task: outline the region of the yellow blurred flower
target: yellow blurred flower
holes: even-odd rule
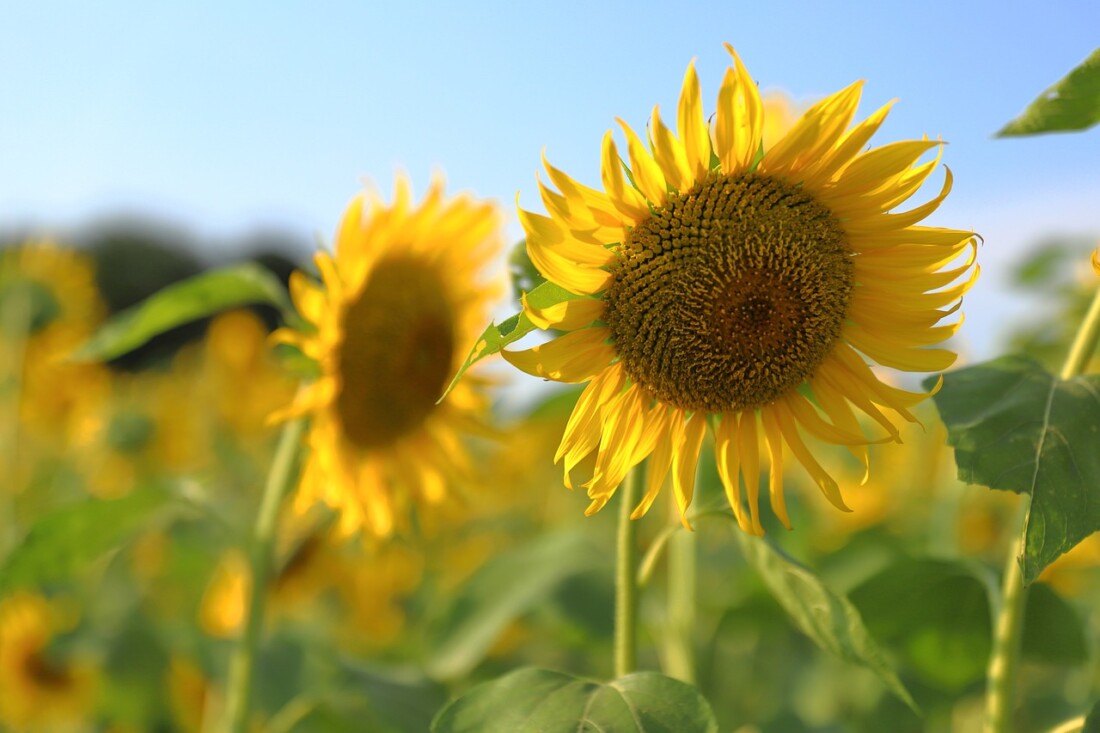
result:
[[[445,496],[448,484],[468,469],[461,433],[476,428],[487,406],[478,377],[467,377],[438,405],[437,401],[489,318],[489,307],[500,293],[498,286],[479,281],[479,275],[499,249],[499,216],[494,206],[463,196],[445,199],[441,180],[435,180],[420,206],[411,205],[408,181],[399,177],[394,202],[387,206],[373,193],[359,195],[350,203],[336,237],[335,254],[318,253],[315,258],[322,285],[296,271],[290,283],[295,305],[311,327],[301,331],[281,329],[275,339],[296,346],[319,364],[322,376],[275,418],[311,417],[308,456],[297,495],[300,509],[321,501],[339,511],[339,530],[346,535],[361,529],[381,538],[390,534],[409,502],[437,503]]]
[[[247,558],[243,552],[234,549],[228,552],[219,562],[203,597],[199,609],[199,626],[205,633],[217,638],[230,638],[236,636],[243,625],[251,584],[251,576]]]
[[[234,310],[217,315],[210,324],[204,341],[203,376],[200,382],[204,401],[208,403],[218,422],[239,436],[247,438],[271,433],[266,421],[270,414],[293,398],[297,382],[279,367],[267,343],[268,333],[261,319],[250,310]]]
[[[803,432],[827,443],[850,446],[866,466],[869,444],[856,413],[869,415],[894,441],[901,441],[896,419],[915,420],[909,409],[926,397],[885,384],[868,362],[911,372],[939,371],[954,363],[955,353],[939,346],[961,323],[939,323],[957,311],[977,275],[973,232],[918,226],[948,195],[953,181],[949,170],[939,195],[912,210],[889,214],[915,194],[940,161],[918,162],[941,143],[914,139],[864,150],[890,110],[888,104],[852,127],[862,88],[858,82],[810,107],[786,134],[759,157],[766,113],[753,79],[730,47],[733,59],[720,89],[713,126],[704,112],[694,64],[687,69],[677,113],[678,137],[653,112],[648,147],[625,122],[619,121],[627,141],[628,171],[609,130],[603,139],[602,192],[583,185],[545,162],[553,187],[537,184],[549,217],[520,209],[528,254],[542,275],[576,296],[544,310],[525,302],[525,313],[538,326],[565,334],[530,350],[503,353],[514,366],[541,378],[588,385],[578,400],[556,456],[564,465],[566,483],[579,460],[596,453],[595,471],[586,482],[590,515],[604,507],[632,467],[649,457],[646,487],[633,517],[645,515],[671,469],[673,491],[685,525],[699,453],[708,428],[714,436],[718,470],[730,505],[743,531],[761,534],[758,489],[761,446],[769,456],[772,511],[788,526],[782,478],[783,454],[793,455],[833,506],[847,510],[838,485],[805,445]]]
[[[91,714],[96,680],[91,666],[72,660],[60,660],[51,653],[50,644],[57,634],[71,626],[71,620],[57,607],[39,595],[23,592],[0,600],[0,721],[14,730],[23,731],[37,730],[52,731],[85,719]]]
[[[96,288],[94,266],[89,257],[46,240],[37,240],[0,252],[0,475],[5,476],[3,487],[17,492],[25,486],[34,460],[41,455],[62,455],[86,427],[88,421],[109,397],[109,372],[103,365],[68,362],[67,357],[89,337],[105,316],[105,307]]]

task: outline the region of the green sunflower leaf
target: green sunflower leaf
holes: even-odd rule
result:
[[[1083,375],[1064,381],[1049,373],[1030,357],[1008,356],[944,375],[943,387],[933,398],[948,431],[948,443],[954,447],[959,480],[1032,496],[1025,527],[1021,567],[1025,583],[1032,583],[1046,566],[1100,528],[1100,397],[1100,375]],[[930,389],[936,378],[930,378],[924,385]]]
[[[0,564],[0,595],[14,588],[42,586],[74,580],[107,553],[129,542],[141,531],[150,528],[155,517],[161,516],[170,505],[180,506],[173,501],[170,492],[154,488],[144,488],[119,499],[103,500],[91,498],[62,508],[37,520],[22,540]]]
[[[848,597],[859,610],[870,632],[896,652],[906,665],[927,681],[942,689],[957,692],[985,676],[991,645],[990,595],[997,595],[996,579],[992,572],[980,564],[936,559],[910,559],[906,558],[890,564],[852,590]]]
[[[524,668],[477,686],[442,709],[432,722],[431,733],[513,733],[517,731],[537,731],[547,733],[717,733],[718,726],[712,711],[700,692],[687,683],[652,672],[634,673],[607,683],[601,683],[546,669]]]
[[[758,572],[773,596],[788,614],[795,625],[821,648],[844,660],[867,668],[876,674],[886,687],[914,711],[920,713],[919,708],[868,631],[856,607],[845,597],[834,593],[809,569],[790,558],[766,539],[751,536],[736,530],[735,535],[745,558]]]
[[[154,337],[183,324],[216,314],[230,308],[253,304],[267,304],[278,308],[288,323],[297,323],[299,319],[282,284],[270,271],[255,263],[244,263],[201,274],[164,288],[137,305],[113,316],[83,345],[71,357],[79,361],[103,361],[112,359],[136,349]]]
[[[428,641],[432,654],[426,665],[429,674],[436,679],[455,679],[467,674],[480,662],[499,636],[511,622],[543,603],[568,579],[599,567],[601,556],[582,535],[575,532],[563,532],[540,536],[506,553],[498,554],[486,562],[458,592],[435,624],[436,632]]]
[[[440,403],[458,383],[467,370],[480,360],[498,353],[504,348],[536,330],[537,326],[521,311],[498,324],[492,323],[483,332],[440,398]],[[543,281],[526,294],[527,303],[538,308],[546,308],[565,301],[584,297],[573,293],[550,281]]]
[[[1083,130],[1100,122],[1100,49],[1097,49],[1083,62],[1033,101],[1021,115],[1010,122],[997,133],[999,137],[1028,135],[1064,131]]]

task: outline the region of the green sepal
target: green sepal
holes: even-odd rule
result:
[[[500,352],[504,348],[536,330],[537,326],[529,320],[525,312],[521,311],[497,324],[492,322],[482,333],[457,372],[437,402],[442,402],[470,367],[482,359]],[[585,297],[571,292],[550,281],[545,281],[524,295],[526,300],[531,306],[542,309],[567,301]]]

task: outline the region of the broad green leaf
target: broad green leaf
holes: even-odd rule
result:
[[[431,733],[515,733],[519,731],[538,731],[542,733],[718,733],[718,725],[708,704],[699,692],[689,684],[652,672],[635,673],[607,683],[600,683],[549,670],[524,668],[477,686],[441,710],[432,723]]]
[[[540,536],[527,544],[495,556],[483,565],[461,589],[439,620],[437,636],[431,643],[433,653],[427,664],[428,672],[437,679],[453,679],[465,675],[477,665],[508,624],[546,600],[567,579],[600,566],[600,556],[579,533],[570,532]]]
[[[1021,115],[1010,122],[996,134],[1001,137],[1037,134],[1050,132],[1082,130],[1100,122],[1100,49],[1097,49],[1081,64],[1033,101]]]
[[[1048,373],[1036,362],[1026,357],[1008,356],[946,374],[942,389],[933,398],[948,431],[948,442],[954,447],[959,479],[967,482],[1032,495],[1026,523],[1021,566],[1025,583],[1031,583],[1049,563],[1100,528],[1100,398],[1100,375],[1085,375],[1064,381]],[[933,379],[924,382],[930,388]]]
[[[1030,587],[1027,595],[1021,646],[1022,656],[1030,661],[1062,666],[1081,664],[1087,660],[1089,647],[1083,621],[1075,609],[1050,586],[1043,582],[1036,582]]]
[[[868,629],[878,639],[898,652],[905,662],[930,683],[948,691],[958,691],[984,677],[991,647],[990,593],[997,594],[996,580],[988,570],[978,565],[955,561],[927,559],[903,559],[892,564],[862,583],[849,594],[850,600],[859,610]]]
[[[440,398],[440,402],[446,397],[469,368],[482,359],[500,352],[505,347],[538,329],[522,311],[497,324],[490,324],[483,332],[460,368]],[[545,308],[566,301],[582,297],[571,292],[552,282],[544,281],[526,294],[528,303],[537,308]]]
[[[434,713],[447,701],[446,690],[439,684],[423,677],[397,671],[369,667],[361,663],[348,661],[345,665],[345,670],[350,673],[352,682],[358,696],[367,701],[373,717],[393,730],[405,733],[418,733],[429,729]]]
[[[73,580],[109,551],[116,549],[132,539],[141,530],[150,526],[170,504],[171,496],[167,491],[148,488],[139,490],[119,499],[103,500],[91,498],[44,516],[34,523],[20,544],[13,549],[0,565],[0,595],[14,588],[40,586]]]
[[[213,315],[226,309],[252,304],[267,304],[277,307],[289,322],[296,322],[298,317],[281,282],[269,271],[253,263],[246,263],[204,273],[167,287],[135,306],[112,317],[71,358],[82,361],[103,361],[112,359],[132,351],[156,336],[186,323]]]
[[[735,531],[735,536],[745,557],[759,573],[772,594],[788,614],[797,627],[823,649],[846,661],[868,668],[896,695],[912,709],[918,711],[917,705],[867,630],[858,611],[848,599],[829,590],[812,571],[788,557],[766,540]]]

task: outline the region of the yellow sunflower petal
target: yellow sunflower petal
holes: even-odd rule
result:
[[[715,437],[715,450],[716,466],[729,504],[742,531],[751,532],[752,528],[751,520],[746,515],[741,501],[740,480],[740,466],[737,429],[738,413],[728,412],[722,415]]]
[[[673,489],[683,526],[688,530],[692,529],[686,513],[693,497],[695,476],[701,445],[706,429],[706,414],[696,411],[686,423],[682,443],[673,455],[672,465]]]
[[[793,418],[785,408],[774,405],[769,409],[773,409],[774,415],[784,439],[790,449],[801,465],[806,469],[826,498],[837,508],[843,511],[851,511],[845,504],[839,490],[837,483],[821,466],[806,447],[799,434]]]
[[[544,330],[551,329],[570,331],[578,330],[602,318],[605,308],[605,303],[601,300],[583,298],[564,301],[542,309],[531,306],[527,299],[527,293],[521,295],[522,306],[529,319],[539,328]]]
[[[745,480],[746,498],[750,514],[750,532],[761,537],[764,533],[759,514],[759,446],[757,432],[757,418],[755,410],[745,410],[740,415],[738,423],[738,449],[742,473]]]
[[[634,181],[651,204],[659,206],[664,204],[667,199],[667,184],[660,168],[631,127],[620,118],[616,118],[627,139],[628,152]]]
[[[715,121],[715,146],[723,173],[732,174],[747,170],[759,152],[764,118],[763,105],[756,86],[732,46],[726,44],[727,49],[733,58],[734,66],[726,71],[719,93]]]
[[[604,186],[612,203],[621,214],[628,218],[631,225],[647,219],[650,212],[644,196],[630,185],[623,173],[619,155],[610,131],[604,136],[601,174]]]
[[[685,420],[682,411],[665,408],[660,418],[661,423],[656,442],[646,470],[646,481],[643,497],[631,515],[631,519],[637,519],[645,515],[657,496],[667,476],[676,448],[682,441]]]
[[[607,366],[616,355],[613,347],[606,343],[609,336],[607,329],[599,327],[570,332],[556,339],[524,351],[510,351],[502,350],[501,354],[512,365],[534,376],[569,383],[585,381]]]
[[[693,174],[692,180],[683,182],[685,186],[689,187],[706,176],[710,168],[711,149],[708,129],[703,112],[700,86],[693,59],[686,70],[679,101],[677,120],[679,137],[683,144],[688,165]]]
[[[655,105],[653,109],[649,131],[650,139],[655,159],[661,168],[668,186],[677,191],[685,191],[690,186],[685,182],[693,180],[694,176],[688,164],[683,146],[668,127],[664,124],[659,115],[659,108]]]
[[[773,512],[788,530],[792,528],[785,501],[783,482],[783,438],[773,410],[766,409],[761,411],[761,420],[769,453],[769,494]]]

